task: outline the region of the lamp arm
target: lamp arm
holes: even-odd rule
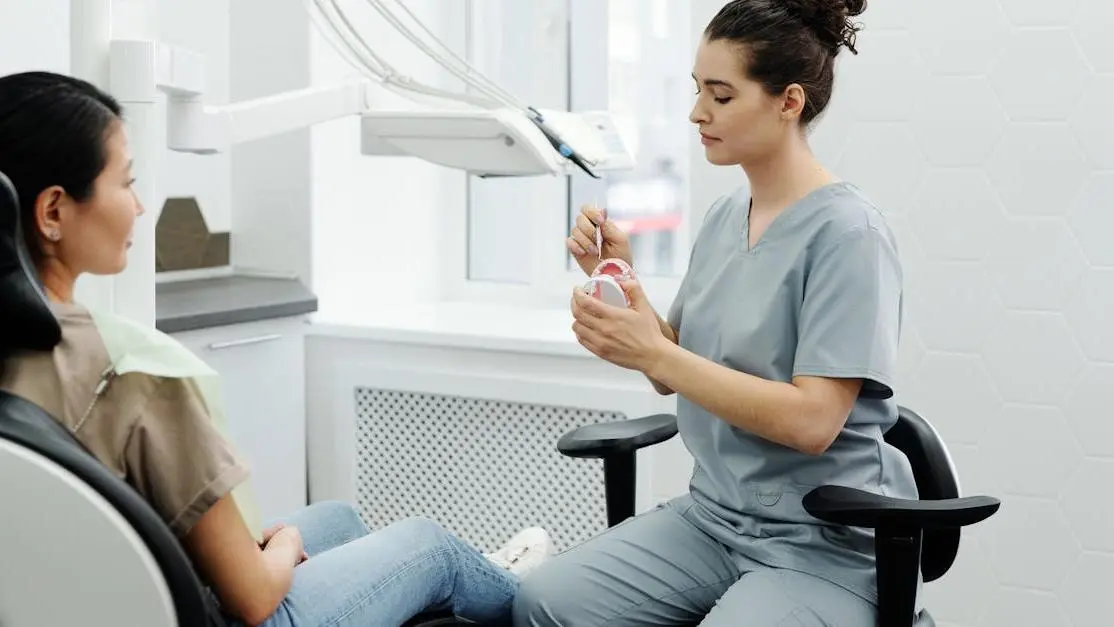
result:
[[[226,152],[232,145],[276,135],[367,111],[371,80],[361,79],[324,86],[316,86],[220,106],[206,105],[203,99],[206,81],[204,57],[196,52],[160,41],[144,40],[113,40],[111,44],[112,91],[124,105],[154,105],[166,97],[166,142],[170,150],[200,154]]]
[[[167,140],[170,150],[201,154],[208,154],[226,151],[233,145],[305,128],[321,123],[359,114],[368,110],[368,95],[369,81],[359,80],[340,84],[307,88],[220,106],[206,106],[199,95],[179,96],[171,93],[167,108]]]

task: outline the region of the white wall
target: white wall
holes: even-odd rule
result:
[[[210,231],[231,231],[231,261],[234,266],[295,274],[308,282],[311,276],[309,164],[309,129],[302,129],[232,147],[229,152],[215,155],[191,155],[166,150],[163,182],[167,196],[196,196]],[[159,34],[166,41],[205,54],[207,75],[206,104],[217,106],[308,87],[309,83],[309,27],[305,9],[301,2],[274,3],[267,0],[166,0],[157,2]]]
[[[81,50],[73,51],[71,44],[71,4],[69,0],[45,0],[33,2],[7,2],[0,5],[0,75],[31,70],[38,70],[71,73],[71,52],[81,55]],[[77,284],[76,297],[87,305],[111,310],[116,306],[117,284],[122,278],[85,276]],[[113,0],[113,6],[124,5],[124,11],[115,11],[112,21],[118,24],[130,21],[145,4],[133,0]],[[107,82],[107,76],[83,77],[98,82]],[[145,248],[141,241],[136,250],[140,255]],[[137,164],[137,170],[141,171],[144,167]],[[140,233],[145,232],[141,224]]]
[[[35,2],[0,2],[0,75],[29,70],[45,70],[64,73],[70,72],[70,0],[35,0]],[[154,4],[158,32],[165,41],[201,52],[207,56],[207,101],[213,104],[225,104],[229,96],[230,31],[229,0],[160,0]],[[229,155],[198,156],[176,153],[166,150],[162,182],[167,195],[192,195],[197,196],[212,230],[227,230],[231,222]]]
[[[230,0],[154,0],[159,38],[168,43],[183,47],[205,55],[206,83],[205,99],[208,105],[226,105],[230,99],[231,39]],[[191,155],[166,149],[163,158],[162,183],[166,197],[191,196],[196,197],[210,231],[228,231],[232,226],[231,155],[227,153],[212,155]]]
[[[311,235],[314,215],[310,187],[310,129],[299,129],[275,136],[234,146],[230,157],[231,192],[232,262],[234,266],[295,274],[308,284],[312,279],[312,256]],[[238,102],[304,88],[310,86],[310,29],[304,3],[267,0],[235,0],[230,2],[231,18],[231,100]]]
[[[64,72],[69,70],[70,37],[68,28],[69,20],[69,0],[35,0],[33,11],[30,3],[12,1],[0,3],[0,75],[29,70],[41,70]]]
[[[861,20],[868,28],[859,37],[860,56],[842,58],[836,99],[816,138],[817,151],[842,176],[859,184],[880,203],[898,234],[909,297],[898,398],[936,423],[952,450],[966,492],[991,494],[1003,498],[1001,513],[967,533],[957,563],[946,579],[928,586],[928,601],[939,623],[964,626],[1069,625],[1075,627],[1108,625],[1114,606],[1107,583],[1114,568],[1114,504],[1105,497],[1114,481],[1114,434],[1109,409],[1114,380],[1114,334],[1109,317],[1114,308],[1113,212],[1114,190],[1114,51],[1109,34],[1114,8],[1108,0],[1082,0],[1058,4],[1012,0],[906,0],[902,2],[871,2]],[[736,182],[731,171],[697,167],[692,184],[698,206]],[[703,25],[723,3],[719,0],[699,0],[693,4]]]
[[[405,303],[431,302],[438,294],[437,270],[442,246],[438,241],[440,211],[465,208],[464,173],[409,159],[360,156],[358,119],[350,118],[316,126],[312,131],[313,287],[319,298],[322,319],[359,319],[360,312]],[[343,2],[351,17],[379,53],[403,73],[432,84],[460,90],[460,83],[419,53],[362,2]],[[463,55],[465,30],[461,27],[464,3],[415,1],[406,6],[448,45]],[[328,84],[357,75],[315,30],[310,40],[312,83]],[[416,105],[392,93],[376,90],[371,104],[378,108],[412,108]]]

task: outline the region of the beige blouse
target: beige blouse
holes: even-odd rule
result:
[[[105,466],[136,489],[161,516],[179,538],[183,537],[213,504],[249,477],[248,468],[213,426],[200,392],[192,381],[133,373],[116,376],[111,371],[109,354],[89,312],[79,304],[53,305],[62,327],[62,340],[52,351],[19,353],[6,362],[0,388],[36,403],[72,432]]]

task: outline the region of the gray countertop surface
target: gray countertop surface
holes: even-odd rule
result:
[[[318,306],[317,297],[299,279],[277,278],[234,275],[161,283],[156,286],[156,327],[166,333],[172,333],[284,317],[308,314],[316,311]]]

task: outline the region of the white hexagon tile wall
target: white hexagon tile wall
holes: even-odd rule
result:
[[[956,565],[946,578],[927,587],[927,601],[939,624],[955,627],[1094,627],[1114,625],[1114,330],[1114,0],[869,0],[857,56],[841,53],[836,95],[814,135],[814,147],[839,175],[862,186],[885,211],[897,234],[906,274],[907,320],[902,349],[900,401],[932,419],[951,447],[965,493],[995,494],[1004,502],[998,515],[966,533]]]

